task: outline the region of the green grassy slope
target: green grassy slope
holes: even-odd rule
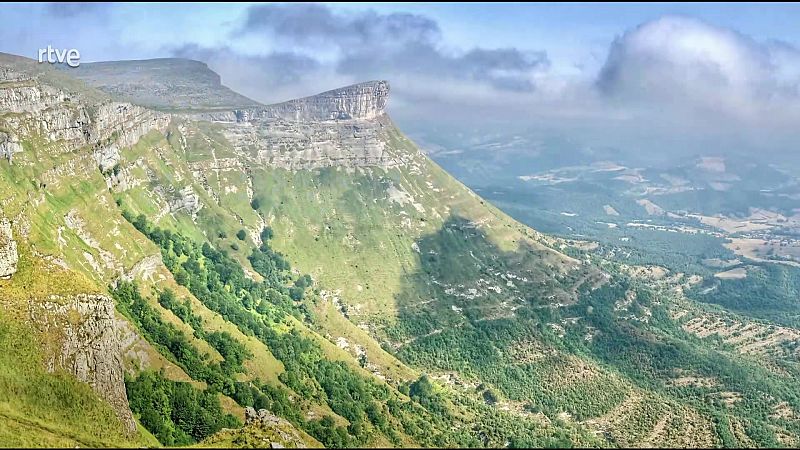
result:
[[[222,409],[242,419],[242,407],[263,405],[318,441],[331,445],[399,446],[427,445],[438,446],[791,445],[798,437],[797,362],[771,359],[768,364],[692,333],[673,311],[686,300],[677,294],[681,279],[652,281],[524,227],[474,194],[423,155],[383,116],[378,137],[400,165],[393,167],[334,167],[311,170],[281,170],[262,161],[255,146],[235,147],[226,136],[229,125],[174,119],[164,134],[153,131],[122,152],[117,169],[101,174],[86,147],[64,153],[61,142],[51,142],[35,131],[22,135],[23,152],[0,164],[3,214],[29,231],[19,238],[24,252],[20,273],[0,285],[8,327],[19,327],[25,313],[13,299],[43,298],[59,289],[70,293],[103,292],[116,280],[127,277],[139,286],[143,303],[123,310],[143,338],[144,356],[127,361],[133,377],[149,369],[165,369],[157,387],[195,399],[202,396],[171,381],[188,381],[199,390],[220,389]],[[94,436],[78,423],[94,416],[110,422],[103,405],[85,388],[80,413],[57,403],[49,416],[33,408],[38,400],[23,396],[8,406],[9,430],[42,429],[22,441],[0,434],[0,441],[33,445],[123,443],[109,424],[108,434]],[[11,358],[25,357],[26,369],[37,375],[25,381],[11,370],[8,392],[72,382],[68,376],[44,373],[33,356],[17,355],[18,342],[9,340]],[[259,272],[247,257],[281,252],[292,268]],[[152,402],[145,421],[152,425],[174,400],[142,396],[138,403]],[[70,267],[65,276],[37,277],[35,269],[47,261]],[[306,273],[314,280],[301,299],[287,300],[288,291]],[[252,443],[251,436],[225,432],[204,443]],[[226,369],[222,353],[233,348],[248,357]],[[166,306],[159,296],[168,288],[185,307]],[[209,336],[225,331],[233,344],[225,348]],[[267,226],[273,231],[267,246],[259,249],[261,231]],[[0,360],[0,369],[18,364],[15,359]],[[158,435],[186,437],[161,428]],[[14,122],[0,115],[0,128]],[[115,291],[119,300],[134,300]]]

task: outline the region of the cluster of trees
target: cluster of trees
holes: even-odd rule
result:
[[[212,362],[209,355],[200,353],[189,341],[185,334],[174,325],[163,321],[159,312],[148,304],[135,283],[121,280],[114,286],[110,287],[110,291],[117,303],[118,308],[132,323],[136,324],[141,333],[169,359],[180,367],[193,378],[207,383],[210,390],[230,395],[234,392],[235,373],[243,371],[241,362],[250,355],[245,348],[226,333],[215,333],[216,340],[209,338],[209,343],[216,342],[221,353],[232,354],[237,356],[222,363]],[[180,305],[179,312],[188,307],[188,315],[182,312],[188,323],[198,326],[199,336],[206,336],[193,316],[189,304],[180,304],[175,300],[166,300],[169,305]],[[162,293],[160,298],[167,299],[174,298],[173,294]]]
[[[772,263],[752,264],[747,270],[747,277],[739,279],[713,280],[716,289],[707,289],[706,285],[699,286],[689,295],[701,301],[720,305],[730,310],[753,317],[764,318],[789,326],[800,327],[800,315],[798,311],[800,304],[800,268]]]
[[[222,410],[218,395],[212,390],[200,390],[185,382],[177,382],[169,380],[160,372],[147,371],[141,373],[135,378],[126,377],[126,389],[131,410],[138,414],[142,425],[147,429],[165,446],[188,445],[199,441],[223,428],[233,428],[240,427],[241,423],[238,419]]]
[[[160,247],[165,264],[174,274],[178,283],[185,286],[208,307],[239,327],[243,333],[258,337],[286,367],[280,379],[301,397],[322,399],[338,414],[349,419],[349,427],[329,426],[330,418],[312,421],[304,420],[279,391],[252,384],[236,383],[221,391],[241,404],[251,406],[267,406],[274,412],[284,411],[288,417],[327,446],[349,446],[366,444],[376,426],[384,426],[387,434],[397,434],[388,426],[389,420],[376,403],[389,397],[388,388],[360,375],[344,363],[328,361],[318,344],[295,330],[288,333],[277,333],[274,326],[282,322],[287,314],[302,314],[302,306],[296,303],[313,283],[308,275],[292,280],[289,265],[281,255],[270,248],[266,238],[261,247],[253,252],[256,269],[265,279],[260,282],[250,280],[236,261],[205,243],[200,246],[177,233],[152,227],[142,215],[130,221]],[[172,294],[162,292],[160,302],[189,324],[196,323],[189,304],[178,302]],[[212,344],[223,340],[206,335],[202,336]],[[228,346],[234,357],[241,356],[234,347]],[[269,239],[272,232],[268,228],[261,236]]]
[[[300,295],[291,292],[307,292],[313,283],[309,276],[292,277],[289,265],[281,255],[269,247],[272,231],[267,227],[262,233],[262,245],[251,254],[251,263],[264,279],[258,283],[246,277],[241,266],[226,254],[206,244],[195,243],[177,233],[152,227],[144,217],[128,219],[160,247],[164,261],[179,283],[186,287],[208,308],[218,313],[245,333],[261,340],[286,367],[279,379],[289,390],[256,382],[234,383],[230,396],[240,404],[271,410],[309,433],[327,447],[350,447],[368,445],[378,433],[396,445],[403,444],[403,433],[422,446],[469,446],[504,445],[509,438],[520,445],[535,443],[541,445],[567,444],[571,442],[591,442],[579,431],[571,431],[568,438],[553,435],[532,422],[520,421],[518,417],[500,413],[481,399],[475,403],[458,396],[454,400],[467,403],[452,405],[453,398],[440,392],[429,378],[424,376],[399,388],[411,398],[396,395],[387,386],[359,373],[344,362],[328,360],[319,344],[285,320],[288,314],[307,316]],[[338,415],[348,420],[349,426],[338,424],[334,418],[307,419],[301,410],[298,398],[324,402]],[[190,324],[195,322],[190,306],[162,293],[161,303]],[[455,411],[466,410],[476,412],[469,424]],[[478,345],[476,355],[483,354],[484,347]],[[289,325],[289,331],[276,331]],[[448,341],[442,348],[452,348]],[[486,358],[485,368],[492,363]]]
[[[194,336],[209,343],[213,348],[219,352],[223,359],[220,365],[224,373],[231,378],[235,378],[235,374],[244,372],[243,362],[253,356],[246,347],[227,332],[223,331],[208,332],[203,328],[202,319],[193,312],[190,301],[186,298],[183,302],[179,301],[172,290],[166,289],[160,293],[158,298],[160,304],[174,313],[185,323],[189,324],[193,328]]]
[[[800,395],[795,388],[798,372],[787,371],[786,376],[777,375],[754,361],[738,358],[725,351],[718,351],[714,342],[702,341],[689,337],[679,324],[672,320],[662,303],[649,302],[654,293],[644,286],[636,286],[638,301],[645,301],[653,314],[647,324],[619,319],[613,308],[613,299],[632,286],[625,279],[583,295],[579,307],[593,306],[592,315],[588,317],[589,323],[603,329],[589,344],[574,338],[575,344],[604,364],[611,366],[640,386],[691,406],[714,420],[718,437],[728,446],[744,445],[730,433],[730,419],[735,418],[745,425],[744,432],[758,446],[771,447],[780,445],[770,425],[775,423],[773,407],[778,400],[788,402],[792,409],[800,408]],[[670,383],[675,373],[685,373],[701,377],[712,377],[718,385],[712,387],[694,386],[676,386]],[[714,393],[723,391],[736,392],[742,396],[742,400],[730,405],[714,397]],[[780,424],[795,433],[800,432],[800,424],[790,421]]]

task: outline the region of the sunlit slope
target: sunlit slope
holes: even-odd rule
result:
[[[797,435],[796,364],[789,360],[765,361],[694,336],[703,327],[675,313],[675,305],[691,310],[691,320],[707,313],[680,302],[680,275],[650,279],[516,223],[444,172],[398,131],[383,110],[389,90],[385,82],[369,82],[278,105],[170,116],[118,102],[72,81],[19,77],[0,85],[8,93],[0,117],[0,131],[9,136],[13,157],[0,160],[1,215],[10,219],[20,251],[19,271],[1,284],[4,320],[21,327],[37,305],[83,294],[117,294],[116,325],[124,339],[123,357],[129,376],[163,368],[165,377],[208,391],[209,370],[227,361],[211,336],[224,331],[250,354],[229,380],[275,397],[263,403],[297,429],[328,445],[412,446],[791,445]],[[127,443],[110,424],[108,436],[85,435],[67,405],[55,404],[52,409],[67,414],[20,444]],[[281,297],[269,306],[251,300],[265,291],[248,279],[290,286],[307,273],[314,279],[300,300]],[[248,445],[276,430],[247,427],[196,441]],[[279,250],[292,269],[276,278],[250,260]],[[138,285],[145,303],[135,315],[112,285],[129,279]],[[253,398],[221,396],[223,408],[241,419]],[[25,397],[10,406],[28,422],[40,419],[33,400]],[[103,418],[106,405],[87,390],[87,416]],[[159,295],[169,288],[182,307],[166,306]],[[53,374],[11,380],[44,386]],[[52,343],[45,339],[40,357],[53,358]],[[82,435],[55,440],[69,428]],[[200,364],[184,358],[201,354]],[[65,383],[78,382],[65,372]]]

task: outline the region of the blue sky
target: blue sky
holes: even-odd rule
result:
[[[800,45],[800,4],[728,3],[623,3],[615,4],[581,3],[497,4],[410,3],[406,4],[378,3],[369,6],[359,3],[330,4],[332,9],[356,12],[370,9],[387,14],[402,11],[428,16],[437,21],[443,33],[443,45],[458,49],[477,47],[513,47],[530,50],[545,50],[556,68],[565,72],[575,72],[574,66],[600,66],[612,39],[626,30],[664,15],[685,15],[699,18],[720,26],[732,28],[757,39],[777,39]],[[89,29],[110,30],[115,46],[101,39],[83,39],[66,26],[60,29],[57,19],[43,13],[47,6],[19,4],[3,5],[4,29],[0,33],[0,51],[35,56],[37,43],[43,46],[52,41],[57,45],[81,47],[84,61],[167,56],[164,45],[192,42],[204,45],[216,45],[229,40],[226,34],[245,16],[250,3],[206,4],[194,5],[143,4],[115,5],[102,14],[99,9],[82,17],[80,24],[84,36],[95,36]],[[20,39],[23,34],[30,34],[33,39]]]
[[[723,26],[735,29],[759,39],[778,39],[800,44],[800,4],[772,3],[597,3],[461,4],[445,3],[441,4],[379,4],[372,8],[383,11],[403,10],[428,15],[436,19],[453,45],[464,47],[477,46],[499,47],[512,46],[547,50],[552,59],[557,60],[564,66],[571,66],[593,52],[604,55],[613,38],[630,28],[665,15],[683,15],[695,17]],[[352,4],[343,8],[363,9],[363,4]]]
[[[0,51],[35,57],[39,47],[79,48],[83,61],[179,57],[203,60],[232,88],[261,102],[276,102],[374,78],[388,79],[392,85],[391,114],[406,124],[451,122],[466,127],[485,122],[554,125],[572,130],[590,123],[596,130],[654,130],[661,127],[668,136],[739,133],[738,141],[795,143],[800,110],[800,4],[626,4],[390,4],[201,4],[2,4],[3,24],[0,28]]]

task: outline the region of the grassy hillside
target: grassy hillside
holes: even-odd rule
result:
[[[111,407],[99,399],[89,386],[76,380],[72,375],[65,373],[48,373],[45,369],[44,360],[37,345],[32,345],[40,342],[41,337],[28,327],[10,318],[4,312],[0,314],[0,395],[0,442],[6,447],[27,447],[31,446],[62,447],[82,446],[95,447],[110,447],[151,446],[159,443],[145,430],[140,428],[138,437],[128,438],[122,425]]]
[[[315,169],[282,169],[281,158],[317,158],[322,151],[295,129],[258,128],[257,124],[221,124],[174,117],[166,129],[147,132],[133,145],[122,146],[112,169],[99,169],[92,146],[74,148],[39,131],[35,114],[0,113],[0,130],[25,122],[31,126],[15,128],[24,151],[0,162],[2,214],[13,220],[22,255],[19,272],[1,284],[3,323],[10,330],[23,329],[27,303],[46,301],[51,294],[103,293],[113,297],[121,320],[136,334],[124,350],[127,394],[135,417],[164,445],[250,445],[275,431],[243,427],[245,407],[264,408],[283,419],[284,432],[328,446],[771,446],[796,444],[800,434],[797,361],[778,351],[756,357],[698,331],[702,326],[690,321],[709,312],[682,296],[688,282],[679,274],[619,265],[524,227],[469,190],[428,159],[383,116],[348,128],[330,128],[339,140],[372,132],[390,165],[371,164],[340,154]],[[39,428],[20,442],[17,431],[0,436],[0,443],[36,445],[126,445],[105,405],[84,385],[65,398],[66,387],[78,384],[70,375],[47,372],[34,347],[21,350],[16,332],[0,333],[0,344],[11,348],[0,362],[6,374],[7,430]],[[92,117],[101,96],[53,106]],[[61,402],[42,409],[33,394],[50,389]],[[286,138],[266,150],[257,133]],[[110,424],[95,433],[81,423]],[[39,79],[70,91],[74,85]],[[154,442],[148,432],[141,432],[140,442]],[[53,273],[41,278],[40,266]]]

